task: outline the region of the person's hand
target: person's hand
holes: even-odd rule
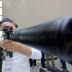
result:
[[[3,40],[3,48],[4,48],[8,51],[12,52],[16,52],[17,47],[17,43],[11,40]]]

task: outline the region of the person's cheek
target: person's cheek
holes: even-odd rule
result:
[[[12,26],[14,32],[15,29],[15,26]]]
[[[15,27],[13,27],[13,32],[15,29]]]

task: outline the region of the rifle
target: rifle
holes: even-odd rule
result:
[[[11,35],[13,31],[13,29],[9,27],[5,26],[2,31],[3,31],[4,40],[5,39],[9,39],[10,41],[12,37],[11,36],[13,35]],[[13,55],[13,53],[6,50],[6,49],[2,52],[4,52],[4,54],[9,56],[10,57],[14,56]],[[5,56],[4,55],[4,57],[5,57]]]
[[[63,17],[65,18],[61,18],[47,22],[43,23],[40,24],[32,27],[27,28],[19,29],[13,32],[12,37],[13,40],[16,41],[23,43],[38,49],[44,52],[45,53],[51,54],[52,56],[52,54],[57,56],[64,60],[70,62],[68,63],[72,63],[72,17]]]

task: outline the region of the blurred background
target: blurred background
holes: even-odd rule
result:
[[[2,0],[0,0],[0,22],[2,19]]]
[[[19,26],[20,27],[27,27],[37,24],[47,21],[53,19],[60,17],[67,16],[72,16],[72,0],[1,0],[3,1],[3,17],[9,17],[13,19]],[[0,12],[0,16],[2,13],[2,12]]]

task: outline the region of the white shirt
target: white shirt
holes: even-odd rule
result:
[[[4,57],[7,59],[3,60],[2,68],[2,72],[30,72],[30,66],[29,61],[29,57],[26,56],[17,52],[15,52],[14,51],[13,56],[11,59],[9,56]],[[35,59],[41,59],[41,51],[37,50],[38,49],[31,48],[32,50],[32,54],[30,58]],[[2,37],[2,31],[0,31],[0,40],[2,40],[1,35]]]

